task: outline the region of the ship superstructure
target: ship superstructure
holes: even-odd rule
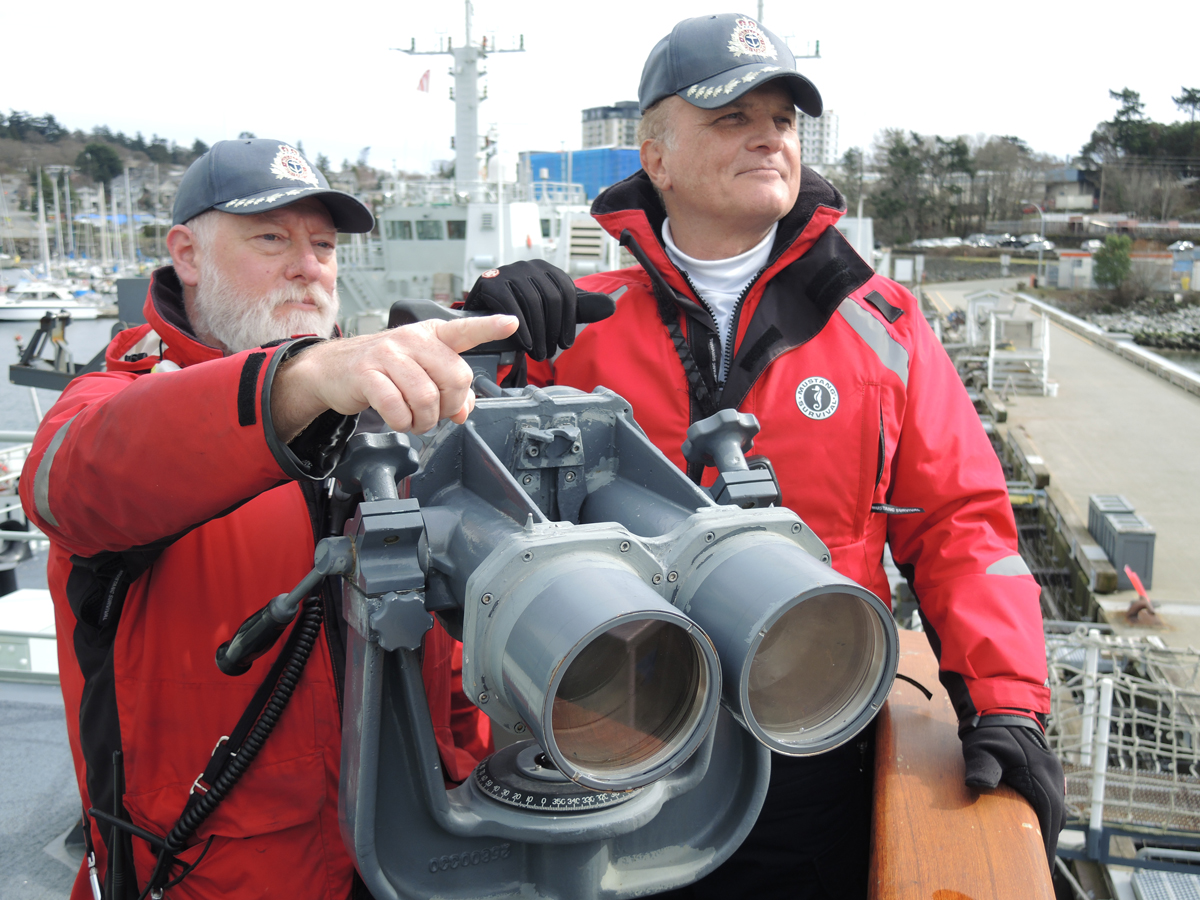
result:
[[[546,259],[575,277],[619,267],[622,251],[591,217],[584,186],[565,182],[508,180],[493,140],[482,146],[478,126],[478,105],[487,95],[479,91],[480,64],[490,53],[523,52],[523,39],[515,50],[489,49],[486,39],[473,43],[471,35],[472,5],[466,0],[465,43],[456,47],[449,41],[435,51],[417,51],[415,39],[405,53],[412,55],[451,55],[456,119],[454,178],[440,181],[395,181],[384,187],[384,206],[377,210],[379,235],[352,239],[341,256],[339,290],[346,319],[372,312],[384,315],[395,299],[424,298],[446,303],[462,298],[482,272],[520,259]]]

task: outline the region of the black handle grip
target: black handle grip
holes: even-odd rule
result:
[[[246,619],[238,629],[232,639],[220,645],[216,652],[216,664],[225,675],[238,676],[248,671],[254,661],[271,649],[288,626],[290,619],[280,622],[272,613],[272,605],[270,603]]]

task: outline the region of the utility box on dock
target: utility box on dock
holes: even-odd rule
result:
[[[1089,530],[1108,556],[1116,570],[1118,590],[1129,590],[1134,587],[1124,570],[1127,565],[1139,576],[1145,588],[1150,590],[1152,582],[1155,530],[1145,519],[1135,513],[1126,499],[1118,495],[1091,495],[1089,499]]]
[[[1123,495],[1090,495],[1088,503],[1088,530],[1097,541],[1104,545],[1100,537],[1103,526],[1101,521],[1104,515],[1111,513],[1134,513],[1134,508]]]

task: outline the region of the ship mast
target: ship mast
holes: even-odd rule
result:
[[[479,70],[479,62],[487,57],[488,53],[524,52],[523,34],[520,38],[520,47],[511,50],[487,49],[486,40],[478,47],[471,42],[471,29],[473,8],[470,0],[465,0],[465,41],[463,46],[454,47],[448,38],[446,48],[433,51],[417,51],[415,37],[409,49],[394,48],[409,55],[451,55],[455,61],[451,71],[455,79],[452,97],[455,103],[455,181],[463,185],[480,181],[478,111],[480,99],[486,99],[486,91],[481,98],[479,90],[479,78],[486,73]]]

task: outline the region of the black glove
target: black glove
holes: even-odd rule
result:
[[[1025,797],[1036,812],[1051,871],[1059,834],[1066,822],[1064,773],[1058,758],[1054,755],[1036,722],[1019,716],[982,716],[975,727],[961,735],[966,770],[965,781],[968,786],[979,788],[995,788],[1001,780]],[[1027,720],[1028,726],[1016,724]]]
[[[576,292],[574,284],[566,273],[542,260],[527,260],[513,263],[484,273],[477,279],[464,304],[465,310],[479,310],[516,316],[521,323],[515,337],[534,360],[543,360],[553,355],[559,348],[566,349],[572,345],[576,332]]]

